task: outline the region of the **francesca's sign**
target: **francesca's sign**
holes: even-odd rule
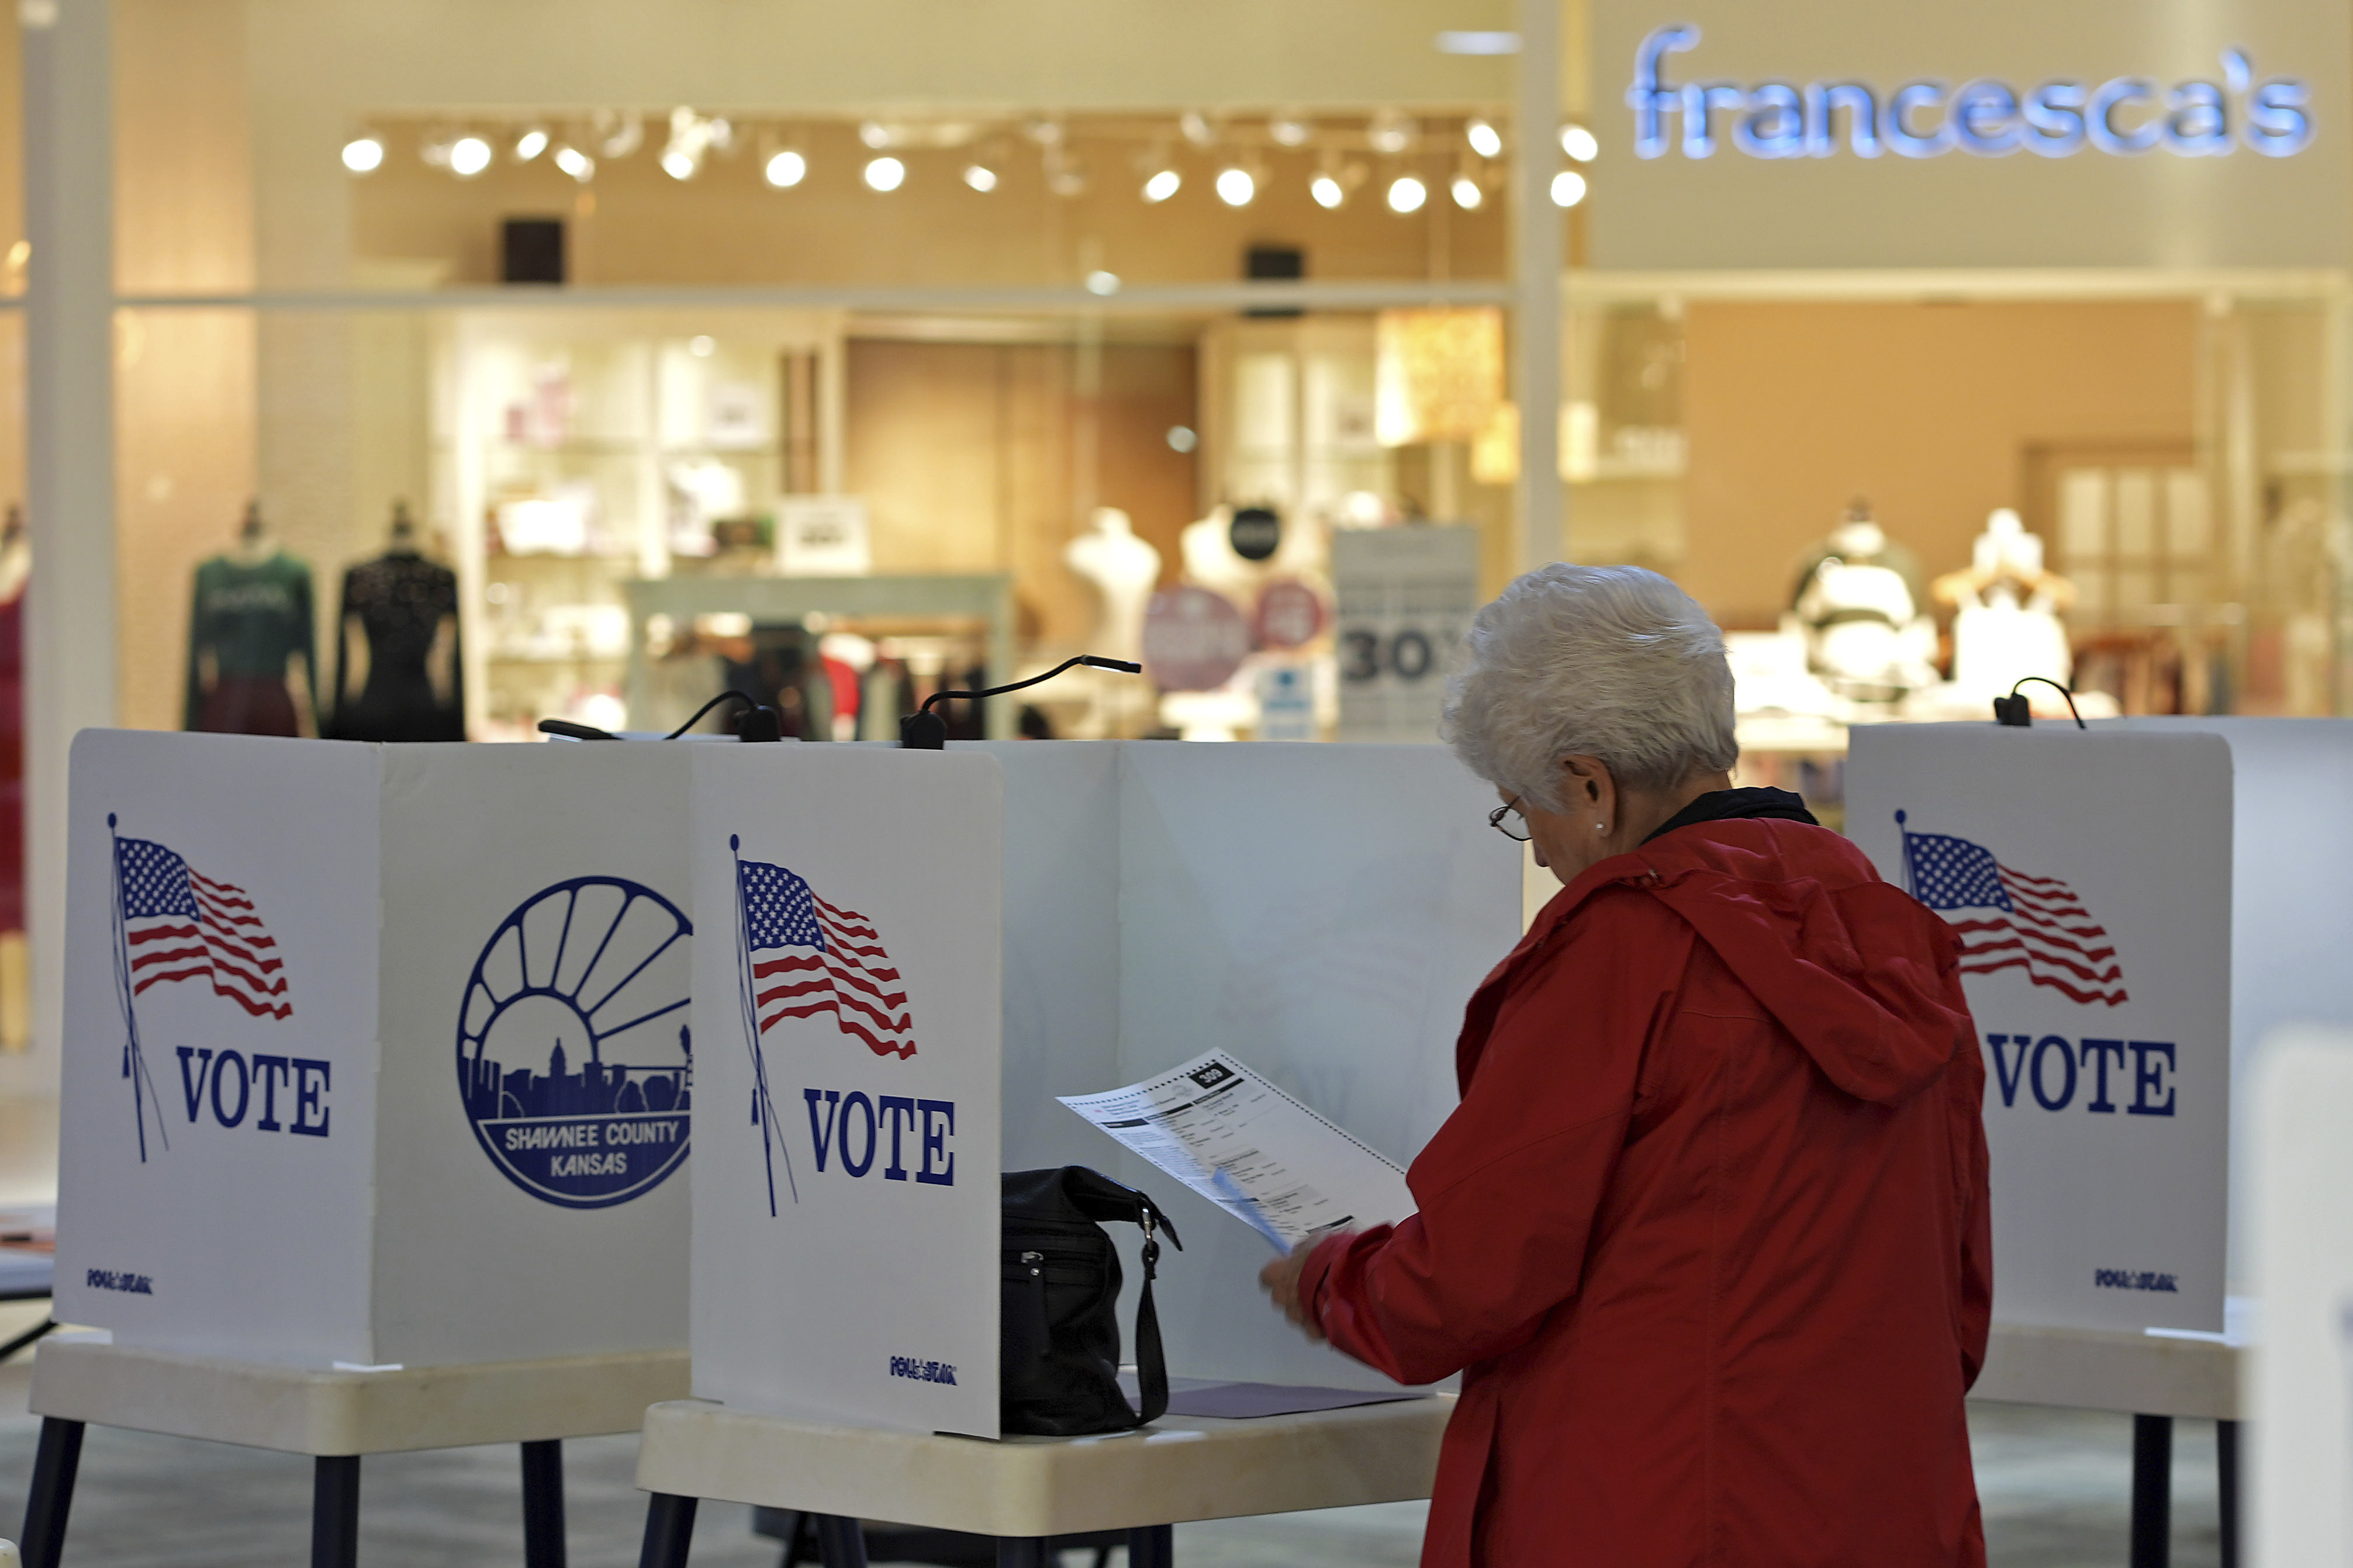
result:
[[[2221,52],[2212,77],[2166,85],[2147,76],[2123,74],[2092,85],[2078,78],[2050,79],[2024,91],[1999,79],[1980,77],[1953,88],[1947,79],[1913,79],[1889,90],[1858,80],[1765,81],[1749,88],[1724,80],[1675,83],[1664,79],[1670,56],[1699,48],[1700,27],[1680,24],[1658,27],[1641,41],[1625,101],[1633,111],[1633,149],[1640,158],[1709,158],[1723,145],[1756,159],[1830,158],[1844,148],[1858,157],[1931,158],[1956,152],[1994,158],[2025,152],[2059,159],[2085,151],[2129,156],[2162,150],[2181,156],[2226,156],[2242,146],[2267,157],[2289,157],[2311,146],[2315,132],[2309,88],[2299,79],[2258,79],[2247,50],[2233,47]]]
[[[2081,0],[2061,6],[2000,0],[1970,7],[1864,5],[1853,0],[1672,0],[1672,5],[1595,7],[1593,51],[1599,150],[1588,211],[1588,262],[1596,271],[2341,268],[2353,264],[2353,213],[2339,197],[2353,172],[2353,9],[2292,0],[2235,0],[2226,15],[2180,0]]]

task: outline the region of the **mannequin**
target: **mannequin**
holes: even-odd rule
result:
[[[332,734],[336,739],[381,742],[461,741],[465,740],[456,574],[420,555],[406,503],[396,500],[385,553],[350,569],[344,576],[337,629]]]
[[[184,724],[189,730],[285,736],[316,732],[316,655],[311,568],[275,542],[258,502],[248,503],[232,549],[200,564],[195,578]],[[299,656],[305,700],[299,708],[289,662]]]
[[[1936,599],[1955,607],[1953,685],[1968,697],[1982,699],[2009,692],[2021,677],[2039,676],[2066,684],[2072,678],[2072,651],[2059,615],[2074,601],[2073,584],[2044,568],[2042,539],[2025,531],[2018,513],[2007,508],[1991,512],[1986,531],[1975,542],[1971,566],[1938,578],[1933,587]]]
[[[1063,554],[1070,568],[1093,584],[1102,596],[1102,609],[1089,648],[1106,657],[1133,660],[1140,658],[1144,608],[1158,583],[1161,555],[1155,546],[1136,536],[1127,512],[1113,507],[1097,507],[1092,515],[1091,531],[1073,537]]]
[[[1865,701],[1893,701],[1914,689],[1934,684],[1935,622],[1923,612],[1919,566],[1913,553],[1890,540],[1863,500],[1858,500],[1804,564],[1790,614],[1807,644],[1809,668],[1839,695]]]

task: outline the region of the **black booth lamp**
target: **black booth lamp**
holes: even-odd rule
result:
[[[900,745],[907,749],[944,750],[946,729],[944,719],[932,710],[934,704],[951,700],[981,700],[1018,690],[1047,681],[1078,666],[1141,675],[1143,668],[1139,663],[1082,654],[1039,675],[1009,684],[979,690],[942,690],[926,699],[919,710],[902,719]]]

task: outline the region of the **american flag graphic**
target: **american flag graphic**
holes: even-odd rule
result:
[[[248,893],[237,886],[205,877],[178,854],[153,841],[119,837],[115,841],[122,943],[130,994],[135,996],[162,983],[207,977],[216,994],[236,1002],[251,1016],[287,1018],[292,1013],[281,958]]]
[[[816,895],[805,879],[782,866],[749,860],[738,860],[745,952],[758,1032],[764,1036],[780,1020],[831,1012],[843,1031],[860,1038],[876,1055],[906,1058],[917,1053],[903,984],[871,922],[863,915],[837,908]]]
[[[1905,827],[1905,813],[1896,813],[1910,890],[1924,905],[1939,911],[1967,911],[1969,918],[1948,921],[1962,941],[1960,973],[1987,973],[2011,968],[2023,969],[2032,984],[2054,988],[2079,1004],[2104,1003],[2113,1007],[2127,1000],[2112,941],[2065,881],[2022,873],[2000,864],[1989,848],[1951,835],[1918,833]]]

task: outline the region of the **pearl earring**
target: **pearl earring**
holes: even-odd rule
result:
[[[1609,831],[1607,824],[1603,822],[1595,823],[1596,830],[1605,835]]]

